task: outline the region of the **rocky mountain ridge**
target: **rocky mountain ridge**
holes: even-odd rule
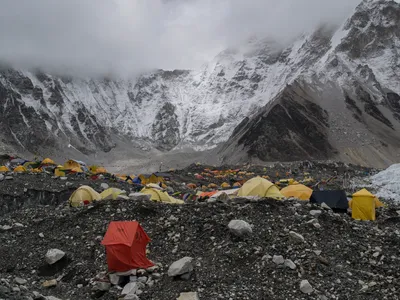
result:
[[[324,45],[320,47],[319,57],[310,69],[298,76],[294,82],[287,86],[255,116],[246,120],[236,128],[233,134],[221,152],[227,162],[233,157],[237,161],[251,159],[270,160],[321,159],[336,159],[353,162],[384,166],[398,159],[398,148],[400,144],[398,109],[400,97],[399,28],[400,4],[393,1],[368,1],[361,2],[353,16],[337,31],[332,34],[325,30],[309,39],[308,43]]]

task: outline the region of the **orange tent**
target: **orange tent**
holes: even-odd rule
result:
[[[148,268],[154,265],[146,256],[146,247],[150,240],[150,239],[137,221],[114,221],[110,223],[106,233],[101,243],[106,247],[107,261],[109,271],[124,272],[133,269],[141,268],[144,269]]]
[[[207,197],[209,198],[218,192],[219,191],[212,191],[210,192],[204,192],[199,195],[199,197],[203,198]]]
[[[188,186],[187,187],[191,189],[196,189],[197,188],[196,184],[190,183],[186,185]]]

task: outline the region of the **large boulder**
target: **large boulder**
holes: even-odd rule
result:
[[[313,288],[309,282],[307,281],[309,280],[302,280],[300,284],[300,289],[303,293],[307,294],[311,294],[313,292]]]
[[[60,260],[65,256],[65,252],[61,251],[63,250],[55,249],[49,249],[46,254],[45,257],[46,262],[51,265],[52,264],[53,264]]]
[[[242,237],[252,234],[252,229],[251,225],[246,222],[242,220],[233,220],[229,222],[228,227],[231,233],[235,235],[235,236]]]
[[[193,258],[189,257],[185,257],[181,259],[177,261],[176,261],[169,267],[168,271],[168,275],[169,277],[173,277],[178,276],[183,274],[192,272],[193,270],[193,263],[192,265]]]

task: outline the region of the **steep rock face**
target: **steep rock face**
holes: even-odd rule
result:
[[[161,150],[170,150],[177,146],[180,140],[179,129],[179,122],[176,113],[176,107],[167,101],[160,110],[156,116],[152,129],[153,138],[156,142],[157,147]]]
[[[268,106],[264,110],[258,114],[250,121],[242,125],[242,129],[236,131],[238,144],[248,149],[248,155],[252,157],[256,157],[261,160],[297,160],[311,158],[327,159],[332,153],[333,149],[327,137],[328,117],[327,112],[323,110],[309,98],[302,96],[306,93],[295,83],[293,86],[289,86]]]

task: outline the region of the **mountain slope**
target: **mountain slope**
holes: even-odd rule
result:
[[[220,153],[226,162],[254,159],[267,161],[280,160],[315,159],[337,159],[353,162],[384,166],[399,159],[397,150],[400,145],[399,101],[400,87],[400,4],[393,1],[378,1],[366,0],[358,6],[354,15],[333,36],[325,32],[329,47],[310,69],[299,75],[294,83],[286,88],[256,115],[238,126]]]

